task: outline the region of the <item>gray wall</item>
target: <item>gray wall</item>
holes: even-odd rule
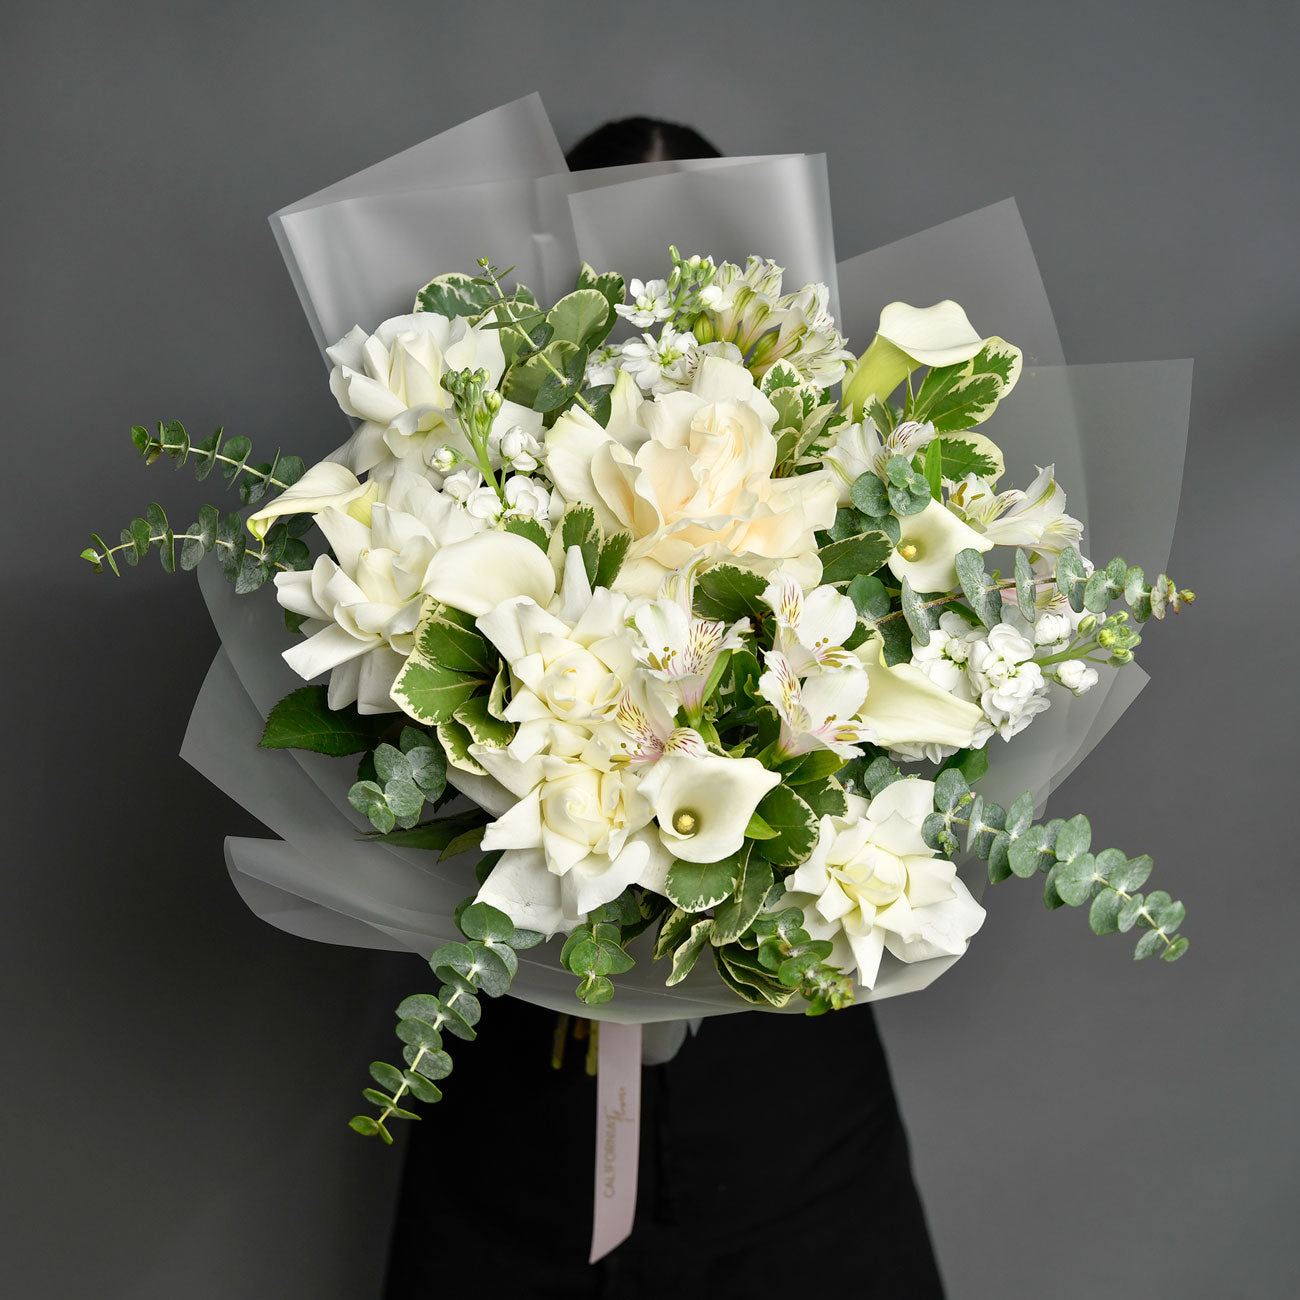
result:
[[[1127,942],[1092,940],[1079,914],[1044,915],[1034,885],[1011,881],[990,893],[987,926],[956,973],[881,1012],[943,1267],[954,1297],[1276,1296],[1296,1277],[1294,854],[1282,812],[1294,807],[1294,604],[1295,541],[1297,281],[1297,7],[1288,3],[870,5],[858,3],[590,6],[414,3],[73,5],[67,1],[7,8],[0,80],[4,129],[4,355],[9,356],[5,535],[8,837],[0,945],[4,1067],[3,1283],[25,1297],[373,1296],[397,1162],[344,1130],[367,1061],[388,1047],[388,1006],[419,965],[292,940],[252,919],[227,883],[220,838],[257,828],[173,756],[215,642],[192,582],[146,567],[115,583],[75,559],[89,529],[112,530],[154,496],[185,514],[206,494],[183,474],[139,465],[125,436],[131,423],[174,417],[320,451],[343,428],[264,219],[274,208],[513,95],[540,88],[564,142],[609,115],[639,110],[693,121],[727,152],[827,151],[843,256],[1013,194],[1019,200],[1071,361],[1196,358],[1190,448],[1172,571],[1203,598],[1142,648],[1154,683],[1058,798],[1057,811],[1089,810],[1106,841],[1155,851],[1162,879],[1188,902],[1193,952],[1179,967],[1131,966]]]

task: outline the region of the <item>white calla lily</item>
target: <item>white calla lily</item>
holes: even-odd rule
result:
[[[477,617],[488,613],[498,605],[517,596],[526,596],[542,607],[549,603],[556,591],[556,574],[546,554],[532,541],[516,534],[495,531],[481,533],[439,550],[430,565],[424,586],[425,593],[446,604]]]
[[[867,729],[868,739],[882,747],[889,748],[899,744],[935,744],[961,748],[971,745],[984,716],[978,705],[955,696],[933,681],[921,670],[909,664],[885,665],[881,638],[873,636],[855,651],[869,678],[869,687],[865,701],[857,716]]]
[[[282,492],[280,496],[250,516],[247,521],[249,532],[257,539],[262,540],[276,519],[297,514],[316,514],[330,507],[346,511],[364,523],[369,524],[369,506],[379,497],[380,485],[373,482],[362,484],[353,473],[343,465],[330,461],[322,461],[306,471],[300,479]]]
[[[931,500],[921,511],[900,519],[901,536],[887,562],[896,579],[906,578],[915,592],[947,592],[955,589],[958,584],[955,566],[956,557],[962,550],[969,549],[985,552],[995,544],[989,537],[973,529],[939,501]]]
[[[746,825],[763,796],[781,780],[755,759],[714,756],[698,757],[672,752],[655,763],[641,781],[639,793],[652,805],[662,843],[674,856],[685,861],[709,863],[722,860],[742,848]]]

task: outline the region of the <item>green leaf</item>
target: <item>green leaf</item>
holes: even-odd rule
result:
[[[460,915],[459,924],[462,931],[469,939],[509,944],[515,932],[514,922],[504,913],[485,903],[474,903]]]
[[[1036,584],[1028,556],[1023,549],[1017,548],[1015,552],[1015,576],[1018,606],[1022,614],[1027,620],[1034,621],[1036,602]]]
[[[431,1052],[441,1049],[441,1035],[431,1022],[410,1016],[400,1019],[395,1029],[396,1036],[402,1041],[416,1048],[425,1048]]]
[[[596,273],[590,265],[584,262],[580,269],[576,283],[578,289],[591,288],[599,291],[608,303],[606,321],[608,328],[612,328],[618,318],[614,310],[615,304],[622,304],[625,299],[625,284],[623,276],[615,272]]]
[[[882,581],[878,578],[870,576],[858,576],[850,582],[846,593],[853,602],[859,614],[874,623],[889,613],[891,609],[890,599]]]
[[[1190,944],[1188,938],[1180,936],[1172,941],[1162,956],[1164,961],[1171,962],[1176,961],[1185,954]]]
[[[1083,852],[1068,860],[1058,860],[1054,869],[1054,883],[1057,894],[1063,902],[1070,906],[1079,906],[1090,900],[1095,882],[1095,860],[1090,853]]]
[[[497,296],[491,287],[461,273],[449,273],[436,278],[419,291],[415,304],[415,312],[433,312],[449,318],[479,316],[489,308]]]
[[[938,626],[940,607],[929,605],[912,587],[906,575],[901,580],[901,607],[906,626],[918,645],[924,646],[928,644],[931,632]]]
[[[1058,589],[1066,598],[1072,610],[1077,613],[1083,612],[1086,575],[1079,552],[1072,548],[1065,548],[1058,556],[1055,574],[1055,579]]]
[[[760,618],[772,612],[760,596],[769,583],[765,576],[729,564],[706,570],[697,580],[695,596],[695,610],[703,617],[734,621],[743,617]]]
[[[799,757],[783,774],[782,778],[786,785],[800,786],[824,781],[840,770],[844,765],[845,760],[830,750],[819,748]]]
[[[516,516],[505,519],[504,525],[504,531],[525,537],[540,547],[544,552],[548,550],[549,544],[549,536],[544,528],[536,519]]]
[[[1119,928],[1118,918],[1125,901],[1122,896],[1110,889],[1105,888],[1093,899],[1089,912],[1089,926],[1095,934],[1101,935],[1118,932]]]
[[[1106,850],[1102,857],[1112,853],[1118,854],[1123,861],[1106,871],[1107,881],[1113,888],[1128,893],[1132,893],[1146,883],[1153,866],[1153,860],[1146,854],[1133,859],[1124,859],[1119,850]]]
[[[751,815],[744,832],[745,838],[757,840],[771,839],[776,837],[777,833],[755,812]]]
[[[668,870],[664,893],[675,905],[689,912],[697,912],[715,905],[730,896],[738,883],[744,850],[718,862],[700,864],[677,859]]]
[[[633,539],[630,533],[620,532],[606,538],[600,549],[593,586],[611,588],[620,570]]]
[[[568,340],[588,352],[602,340],[609,330],[610,304],[602,292],[592,288],[579,288],[559,300],[547,315],[547,321],[553,327],[555,340]]]
[[[886,484],[872,471],[868,470],[859,476],[850,487],[850,497],[855,507],[867,515],[878,517],[885,516],[893,512]]]
[[[328,689],[324,684],[299,688],[279,702],[271,711],[259,745],[268,748],[297,748],[334,756],[343,756],[368,750],[392,724],[392,715],[360,715],[354,705],[332,710],[327,703]]]
[[[498,655],[476,628],[473,616],[434,601],[428,601],[415,633],[415,653],[424,660],[461,674],[477,676],[490,681],[496,674],[499,662]]]
[[[408,1044],[403,1049],[403,1058],[412,1072],[431,1080],[438,1080],[447,1077],[452,1071],[452,1059],[445,1051],[424,1049]]]
[[[850,582],[862,576],[873,574],[888,560],[893,550],[893,544],[884,532],[872,531],[832,543],[818,551],[823,567],[822,583],[827,584]]]
[[[1050,851],[1052,838],[1047,827],[1041,824],[1033,826],[1011,845],[1008,856],[1012,872],[1019,877],[1028,878],[1040,871],[1046,871],[1053,861]]]
[[[690,928],[687,937],[673,953],[672,969],[664,982],[670,986],[675,985],[685,979],[693,967],[700,953],[707,947],[714,923],[711,919],[706,918],[696,921]]]
[[[1001,620],[1002,600],[996,581],[985,571],[982,554],[973,548],[967,548],[958,553],[955,563],[956,573],[962,589],[975,614],[986,627],[993,627]]]
[[[932,499],[942,501],[943,453],[941,440],[936,437],[927,445],[923,461],[923,474],[929,487]]]
[[[1157,931],[1152,930],[1144,933],[1137,943],[1134,954],[1135,960],[1144,960],[1159,953],[1164,946],[1164,937]]]
[[[773,870],[769,863],[753,853],[747,855],[742,865],[741,876],[732,897],[715,906],[713,925],[710,940],[716,947],[736,941],[747,931],[759,914],[774,882]]]
[[[384,790],[373,781],[363,781],[355,783],[350,789],[348,796],[349,802],[356,810],[366,816],[377,831],[385,833],[393,830],[396,824],[396,816],[389,806]]]
[[[360,1134],[366,1136],[377,1136],[380,1132],[380,1127],[374,1118],[364,1115],[356,1115],[349,1122],[349,1127]]]
[[[777,866],[795,866],[806,859],[816,841],[818,832],[818,819],[806,801],[788,785],[778,785],[767,793],[758,805],[757,812],[777,834],[774,839],[758,842],[755,851]]]
[[[491,713],[489,695],[481,694],[473,697],[455,710],[454,718],[466,728],[476,742],[494,747],[504,747],[514,738],[515,725],[498,718]]]
[[[909,417],[918,422],[932,422],[939,433],[962,431],[981,423],[991,415],[1000,401],[1015,385],[1021,369],[1021,351],[997,337],[988,339],[979,353],[968,361],[945,367],[933,367],[928,371],[912,405]]]
[[[848,809],[847,800],[843,789],[834,779],[828,779],[823,782],[799,786],[799,794],[819,818],[829,815],[834,816],[846,816]]]
[[[472,678],[420,657],[417,648],[400,672],[392,689],[393,697],[409,715],[429,724],[441,723],[447,720],[482,687],[481,679]]]
[[[942,476],[952,482],[959,482],[967,476],[973,474],[981,478],[990,479],[997,475],[997,466],[994,461],[977,443],[950,436],[940,436],[931,443],[931,447],[937,445],[941,448],[942,464]]]
[[[427,1104],[435,1103],[443,1097],[441,1092],[423,1073],[407,1070],[401,1076],[409,1092],[420,1101]]]
[[[547,345],[540,353],[523,363],[524,368],[538,370],[541,380],[532,402],[532,408],[543,413],[559,409],[579,391],[584,380],[587,352],[576,344],[568,341],[556,341]]]
[[[441,852],[468,831],[477,830],[481,831],[487,820],[487,814],[476,808],[460,813],[438,817],[411,827],[393,831],[383,836],[384,842],[397,846]]]

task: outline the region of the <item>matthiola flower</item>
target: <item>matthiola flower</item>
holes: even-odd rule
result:
[[[969,677],[987,722],[977,731],[976,744],[981,745],[995,729],[1006,741],[1025,729],[1037,714],[1048,708],[1047,684],[1038,665],[1032,662],[1035,652],[1035,646],[1010,624],[1000,623],[988,631],[987,638],[973,644],[968,665]]]
[[[329,385],[344,412],[361,422],[349,441],[330,456],[359,475],[393,456],[402,458],[431,440],[430,453],[447,440],[455,417],[453,400],[440,384],[447,371],[480,368],[488,371],[491,387],[498,383],[506,366],[498,331],[476,328],[464,318],[449,319],[433,312],[419,312],[386,320],[369,336],[359,325],[326,352],[334,364]]]
[[[843,645],[857,625],[857,610],[850,599],[828,586],[818,587],[806,595],[794,576],[783,570],[776,570],[761,597],[775,613],[777,626],[775,647],[800,675],[814,668],[834,669],[858,663],[852,653],[844,650]]]
[[[647,393],[660,394],[671,393],[689,384],[696,362],[697,339],[690,331],[679,331],[666,323],[658,339],[645,333],[640,341],[632,340],[624,343],[619,361],[621,368],[633,376],[640,388]]]
[[[590,352],[585,371],[586,385],[596,386],[614,383],[618,372],[617,368],[622,352],[622,344],[612,343],[608,343]]]
[[[531,431],[518,425],[504,426],[498,419],[489,433],[487,443],[489,463],[495,466],[509,465],[518,472],[528,474],[537,469],[542,450],[541,444]]]
[[[614,388],[615,410],[605,429],[580,410],[566,410],[546,436],[546,462],[551,479],[566,501],[592,505],[607,532],[628,531],[634,538],[615,585],[630,594],[653,598],[666,574],[697,560],[709,566],[727,562],[767,572],[783,566],[809,587],[820,579],[815,532],[829,526],[835,515],[835,484],[825,471],[773,479],[776,458],[775,409],[742,366],[706,356],[688,390],[645,401],[630,383]]]
[[[549,524],[552,505],[551,491],[535,480],[517,473],[506,481],[504,489],[506,497],[505,515],[537,519],[543,525]]]
[[[647,329],[657,323],[668,319],[672,314],[666,281],[657,279],[646,282],[633,278],[630,287],[631,305],[615,304],[616,313],[640,329]]]
[[[1093,687],[1098,680],[1098,674],[1095,669],[1079,660],[1066,660],[1049,668],[1050,674],[1063,686],[1077,696],[1081,696]]]
[[[959,615],[951,611],[946,611],[940,615],[938,627],[932,630],[925,647],[913,640],[911,664],[946,691],[963,700],[974,700],[974,693],[965,672],[973,643],[983,639],[983,629],[973,627]]]
[[[951,861],[936,856],[921,835],[921,826],[933,807],[934,783],[909,779],[895,782],[870,801],[849,794],[847,816],[821,818],[818,840],[808,860],[787,878],[787,893],[780,904],[798,906],[804,912],[804,927],[814,938],[829,939],[834,946],[829,961],[870,989],[875,984],[884,949],[905,963],[965,953],[970,938],[980,927],[986,914],[965,888]]]
[[[776,710],[782,722],[778,746],[783,757],[792,757],[823,746],[846,760],[862,752],[857,742],[870,738],[869,727],[855,718],[868,694],[869,678],[860,667],[847,667],[800,681],[792,664],[779,651],[765,653],[764,661],[766,669],[758,681],[759,692]]]

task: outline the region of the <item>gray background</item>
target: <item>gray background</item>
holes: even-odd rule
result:
[[[1294,721],[1297,272],[1297,7],[1282,3],[879,5],[851,3],[589,6],[419,3],[187,4],[24,4],[7,9],[0,81],[4,128],[3,295],[7,452],[4,503],[7,818],[0,986],[4,1003],[2,1285],[22,1297],[362,1297],[375,1295],[397,1160],[345,1131],[370,1057],[387,1050],[392,996],[418,979],[418,963],[298,942],[255,921],[227,883],[220,839],[258,828],[173,756],[215,642],[193,582],[146,567],[114,582],[75,559],[90,528],[110,533],[155,496],[187,519],[205,489],[133,458],[128,426],[170,416],[319,452],[343,429],[264,218],[277,207],[513,95],[540,88],[564,144],[607,116],[639,110],[693,121],[726,152],[827,151],[841,256],[874,246],[1012,194],[1017,198],[1072,362],[1195,357],[1191,437],[1172,571],[1203,598],[1140,652],[1154,683],[1055,801],[1058,813],[1087,809],[1105,841],[1155,851],[1160,879],[1188,902],[1193,952],[1179,967],[1133,966],[1125,940],[1093,940],[1079,914],[1044,915],[1034,885],[1011,881],[989,894],[990,920],[958,972],[880,1012],[942,1263],[953,1297],[1274,1296],[1293,1293],[1297,1265],[1294,975]]]

